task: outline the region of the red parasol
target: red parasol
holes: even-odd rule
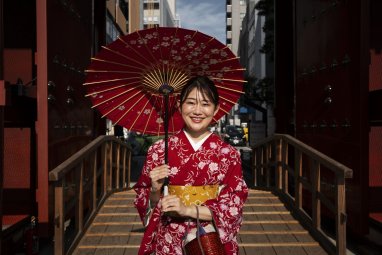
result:
[[[120,38],[105,47],[93,58],[89,67],[86,71],[87,75],[85,85],[93,105],[101,112],[103,116],[113,121],[114,125],[118,124],[128,129],[146,134],[159,135],[178,132],[183,126],[183,122],[176,105],[180,91],[190,77],[197,75],[205,75],[212,79],[217,87],[220,97],[220,110],[214,117],[215,122],[228,113],[243,92],[243,70],[238,59],[229,48],[214,38],[200,32],[186,29],[171,27],[160,27],[133,32]],[[168,122],[164,121],[167,113]],[[169,127],[164,127],[167,122]]]

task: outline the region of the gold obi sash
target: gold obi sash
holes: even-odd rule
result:
[[[193,186],[170,185],[168,187],[169,194],[178,196],[186,206],[193,205],[200,205],[204,203],[206,201],[210,199],[213,199],[217,197],[219,192],[219,186],[220,185],[216,184],[215,185]]]

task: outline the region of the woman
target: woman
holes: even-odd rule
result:
[[[207,232],[214,231],[212,221],[217,229],[227,255],[232,254],[238,254],[238,247],[236,236],[240,228],[242,220],[242,207],[247,197],[248,191],[242,175],[240,155],[236,149],[222,141],[219,136],[210,132],[208,128],[219,108],[219,98],[217,90],[213,82],[205,76],[198,76],[189,80],[183,89],[180,95],[179,109],[185,124],[184,129],[169,138],[168,151],[169,165],[164,165],[164,140],[158,141],[150,147],[142,173],[134,188],[137,194],[135,205],[146,227],[139,252],[139,254],[182,254],[183,239],[189,239],[195,232],[195,220],[197,216],[197,209]],[[185,188],[200,188],[219,187],[219,195],[208,197],[202,201],[198,201],[193,204],[186,203],[189,196],[170,195],[162,196],[164,177],[169,177],[170,186]]]

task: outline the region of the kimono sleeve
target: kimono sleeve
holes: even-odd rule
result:
[[[151,190],[151,180],[149,176],[150,171],[155,167],[161,163],[163,164],[162,159],[159,155],[160,155],[162,146],[160,142],[157,142],[149,148],[145,162],[140,176],[137,182],[133,188],[136,193],[136,197],[134,201],[134,204],[138,212],[143,223],[145,224],[146,217],[150,209],[150,200],[149,198]]]
[[[234,148],[235,151],[232,155],[229,169],[223,181],[224,187],[219,194],[218,199],[208,200],[205,204],[211,211],[217,228],[218,228],[220,237],[223,243],[226,243],[236,239],[235,238],[240,229],[243,218],[243,207],[248,195],[248,188],[243,178],[240,155]]]

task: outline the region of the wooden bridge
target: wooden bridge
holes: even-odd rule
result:
[[[244,220],[238,238],[240,254],[346,254],[345,178],[351,177],[351,170],[287,135],[276,135],[265,140],[253,147],[253,168],[256,186],[251,189],[244,208]],[[133,203],[135,194],[130,188],[130,151],[126,144],[113,137],[105,136],[98,138],[78,153],[50,172],[50,179],[55,185],[55,254],[136,254],[144,231],[143,227]],[[328,172],[333,175],[333,184],[323,183],[320,176]],[[321,224],[329,214],[333,215],[331,224]],[[325,211],[321,214],[321,202],[326,207]]]
[[[328,254],[312,237],[291,214],[285,207],[283,203],[271,191],[255,190],[251,190],[248,200],[244,208],[244,221],[238,238],[241,254]],[[137,254],[140,243],[143,233],[142,224],[136,210],[133,205],[133,199],[136,194],[132,191],[125,191],[112,194],[107,200],[97,215],[91,226],[86,232],[73,254]]]

